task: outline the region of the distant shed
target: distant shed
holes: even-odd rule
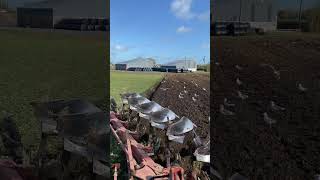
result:
[[[179,69],[193,71],[197,71],[197,65],[196,61],[192,60],[178,60],[162,65],[161,68],[164,69],[176,69],[181,70]]]
[[[54,27],[56,24],[65,19],[108,19],[109,15],[109,3],[105,0],[43,0],[41,1],[25,3],[23,6],[17,7],[17,13],[18,25],[22,27],[50,28]]]
[[[136,58],[131,60],[122,62],[115,64],[116,71],[117,70],[126,70],[134,68],[151,68],[155,67],[156,63],[156,61],[154,59],[150,58]]]
[[[17,8],[17,25],[20,27],[43,28],[53,28],[53,9],[51,8]]]
[[[249,23],[252,27],[257,28],[261,28],[268,31],[276,30],[277,24],[277,13],[278,9],[276,0],[227,0],[229,1],[223,0],[211,0],[211,12],[213,12],[211,19],[212,23],[217,22],[235,22],[240,21]]]

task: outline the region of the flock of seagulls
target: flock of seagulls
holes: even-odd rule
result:
[[[181,82],[184,84],[183,87],[183,91],[181,91],[178,95],[179,99],[183,99],[186,97],[184,96],[188,94],[188,93],[186,85],[187,83],[183,81]],[[191,98],[193,102],[196,102],[197,100],[197,98],[201,95],[194,93],[193,97],[192,95]],[[199,87],[199,85],[195,82],[192,79],[191,83],[195,85],[198,89]],[[161,87],[160,90],[165,91],[166,91],[170,88]],[[161,82],[162,84],[166,83],[166,80],[164,80]],[[202,88],[203,91],[207,91],[207,89],[206,88]],[[175,80],[175,82],[179,83],[180,82],[179,80]]]
[[[236,105],[232,103],[225,97],[222,104],[219,105],[219,112],[224,115],[227,116],[232,116],[236,114],[236,113],[229,110],[227,109],[230,108],[237,106]],[[272,101],[270,101],[270,107],[273,112],[279,112],[284,111],[287,109],[286,108],[276,104],[276,102]],[[262,63],[261,66],[270,68],[273,72],[273,74],[278,81],[280,78],[280,71],[278,70],[273,66],[268,64]],[[266,123],[270,125],[274,124],[278,121],[269,116],[267,112],[263,112],[263,118]],[[237,90],[236,93],[236,97],[244,101],[245,100],[249,98],[250,97],[246,94],[245,94],[239,90]],[[297,88],[300,92],[304,92],[308,91],[308,88],[304,87],[301,83],[297,83]],[[239,86],[241,86],[245,83],[238,78],[236,78],[235,83]],[[234,66],[238,71],[242,71],[246,68],[239,66],[241,65],[236,65]],[[220,63],[216,62],[215,61],[215,65],[220,66]]]
[[[180,92],[178,96],[180,98],[178,99],[183,99],[185,94],[186,96],[188,93],[186,85],[188,83],[184,82],[183,81],[184,86],[183,87],[183,91]],[[194,93],[193,97],[192,95],[191,98],[193,102],[196,102],[198,97],[201,95]],[[199,87],[199,85],[195,82],[192,80],[191,83],[194,84],[198,89]],[[207,90],[206,88],[202,88],[203,91],[207,91]],[[178,82],[180,81],[175,81]]]

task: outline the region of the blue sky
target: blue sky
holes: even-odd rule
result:
[[[203,57],[206,56],[206,61],[209,62],[210,52],[209,44],[210,42],[210,0],[120,0],[111,0],[110,3],[110,35],[111,59],[112,63],[128,60],[138,57],[152,57],[156,59],[158,63],[165,63],[174,60],[187,57],[202,62]]]

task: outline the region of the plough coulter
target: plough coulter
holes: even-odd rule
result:
[[[122,100],[122,106],[118,108],[114,100],[111,100],[110,125],[111,131],[118,143],[121,147],[126,156],[128,169],[129,179],[136,179],[147,180],[151,179],[168,180],[187,180],[210,179],[208,174],[202,172],[202,167],[210,165],[210,140],[204,141],[199,138],[194,129],[198,127],[187,117],[180,117],[168,108],[165,108],[154,102],[136,93],[128,93],[126,94],[121,94]],[[179,144],[183,144],[187,134],[193,134],[193,141],[197,148],[193,155],[195,161],[198,166],[191,165],[192,173],[186,173],[179,163],[180,154],[174,154],[170,148],[170,142],[174,142]],[[164,153],[165,159],[165,163],[156,161],[154,157],[159,153],[160,145],[162,148],[164,143],[165,150]],[[157,134],[158,130],[165,132],[167,138],[164,140],[158,139]],[[117,171],[119,166],[114,166]],[[118,178],[116,172],[114,178]]]

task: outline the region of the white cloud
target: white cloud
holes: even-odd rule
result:
[[[188,20],[188,19],[192,19],[195,15],[191,12],[191,8],[192,0],[173,0],[173,2],[171,4],[171,10],[175,15],[178,18]]]
[[[178,34],[179,33],[186,33],[191,31],[193,29],[183,26],[180,27],[176,30]]]
[[[193,19],[195,18],[201,21],[205,21],[210,19],[210,10],[205,11],[201,13],[196,13],[192,11],[192,6],[193,0],[173,0],[170,7],[171,10],[178,19],[187,20]]]
[[[126,52],[130,49],[129,48],[123,45],[117,44],[116,45],[115,44],[113,48],[115,51],[122,52]]]

